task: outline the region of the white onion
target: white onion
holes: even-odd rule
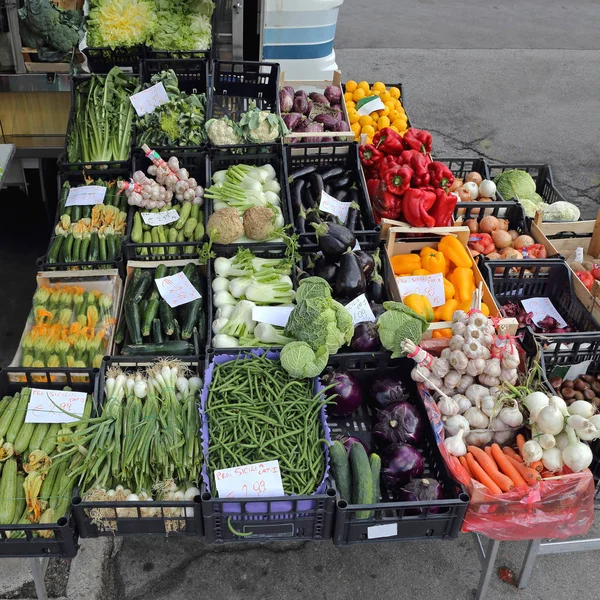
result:
[[[486,179],[480,183],[478,189],[479,196],[495,199],[496,195],[496,186],[494,182],[490,180]]]

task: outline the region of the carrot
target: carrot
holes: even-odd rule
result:
[[[515,487],[518,487],[527,485],[525,480],[509,460],[507,456],[502,452],[498,444],[492,444],[492,452],[500,470],[512,480]]]
[[[525,443],[525,438],[523,434],[519,434],[516,436],[516,440],[519,452],[520,453],[522,458],[524,458],[523,455],[523,447]]]
[[[471,453],[467,453],[466,458],[467,463],[470,469],[473,474],[475,479],[485,486],[492,494],[500,494],[503,492],[478,464]]]
[[[506,456],[509,462],[511,462],[516,469],[526,482],[529,486],[537,485],[536,484],[541,478],[540,474],[535,469],[528,467],[522,463],[520,463],[511,457],[510,456]]]
[[[493,460],[493,456],[491,452],[491,448],[488,446],[487,445],[484,449],[485,453]]]
[[[514,459],[518,462],[523,463],[523,458],[518,453],[513,450],[513,448],[507,446],[502,448],[503,453],[510,457]]]
[[[469,476],[469,477],[473,479],[474,478],[466,459],[463,455],[459,459],[460,463]]]
[[[468,446],[468,451],[471,452],[475,459],[488,475],[504,493],[513,489],[514,487],[513,480],[500,472],[493,457],[492,459],[486,452],[475,446]]]
[[[529,466],[538,472],[540,472],[544,469],[542,461],[540,460],[541,461],[536,461],[530,464]]]

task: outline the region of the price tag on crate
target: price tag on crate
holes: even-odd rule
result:
[[[558,323],[561,328],[567,327],[567,324],[554,306],[549,298],[545,297],[537,297],[521,300],[521,303],[526,312],[533,312],[532,321],[537,324],[547,316],[553,317]]]
[[[357,104],[357,111],[360,116],[364,116],[368,115],[372,112],[385,109],[385,106],[381,99],[376,95],[360,99]]]
[[[367,529],[367,535],[368,539],[376,539],[397,536],[398,534],[398,523],[390,523],[381,525],[369,526]]]
[[[169,101],[166,91],[162,82],[160,82],[155,85],[134,95],[130,96],[130,100],[140,118],[147,113],[152,113],[155,109],[157,107]]]
[[[361,295],[354,299],[345,306],[346,310],[351,314],[353,322],[355,326],[359,323],[364,322],[376,322],[375,316],[364,293]]]
[[[399,289],[401,298],[411,294],[418,294],[426,296],[430,301],[433,307],[442,306],[445,302],[445,296],[443,280],[443,275],[440,273],[424,276],[406,276],[396,277],[396,281]]]
[[[65,205],[65,206],[80,205],[94,205],[103,203],[106,193],[107,188],[105,186],[89,185],[69,189],[70,190]]]
[[[174,275],[161,278],[155,280],[160,295],[165,299],[169,306],[174,308],[201,298],[200,294],[182,271]]]
[[[215,470],[214,475],[219,498],[240,498],[273,497],[283,496],[284,492],[278,460],[271,460],[266,462],[240,466],[225,469]]]
[[[342,223],[346,223],[351,202],[341,202],[335,198],[323,191],[321,197],[319,209],[323,211],[334,215],[338,217]]]
[[[80,417],[83,414],[87,397],[87,393],[61,390],[48,390],[32,388],[25,418],[25,423],[70,423],[78,421],[78,418],[67,415],[66,412],[71,413]]]
[[[252,309],[252,319],[255,321],[270,324],[274,326],[285,327],[289,318],[289,316],[294,307],[292,306],[254,306]]]
[[[166,225],[179,220],[179,214],[175,209],[171,209],[163,212],[154,213],[150,212],[142,212],[141,216],[145,224],[152,226]]]

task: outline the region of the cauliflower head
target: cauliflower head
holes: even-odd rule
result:
[[[211,119],[205,123],[205,130],[210,142],[216,145],[237,145],[243,143],[243,138],[240,134],[237,125],[227,117],[224,117],[220,119]]]

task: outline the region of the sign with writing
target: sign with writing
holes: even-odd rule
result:
[[[376,96],[370,96],[359,100],[357,104],[357,111],[360,116],[368,115],[372,112],[385,109],[385,105],[379,97],[380,96],[374,95]]]
[[[154,213],[150,212],[142,212],[141,215],[144,223],[151,226],[155,226],[164,225],[177,221],[179,218],[179,214],[175,209],[171,209],[163,212]]]
[[[155,85],[134,95],[130,96],[130,100],[140,118],[147,113],[152,113],[155,109],[157,107],[169,101],[166,91],[162,82],[160,82]]]
[[[25,418],[25,423],[70,423],[78,421],[78,418],[67,415],[66,412],[71,413],[80,417],[83,414],[87,397],[87,393],[61,390],[48,390],[32,388]]]
[[[320,114],[327,114],[332,116],[337,117],[339,113],[339,110],[330,107],[323,104],[313,102],[309,117],[310,120],[314,120],[315,117]]]
[[[398,535],[398,523],[389,523],[389,524],[370,526],[367,529],[368,539],[375,539],[396,536]]]
[[[364,293],[345,305],[346,310],[351,314],[353,322],[355,326],[359,323],[364,322],[376,322],[375,316]]]
[[[396,280],[402,300],[406,296],[412,294],[418,294],[426,296],[430,301],[433,307],[442,306],[445,302],[445,296],[443,280],[443,275],[440,273],[424,276],[405,276],[397,277]]]
[[[321,197],[319,209],[334,215],[338,217],[342,223],[345,223],[347,219],[351,202],[341,202],[323,191]]]
[[[286,326],[290,314],[294,307],[292,306],[254,306],[252,309],[252,319],[258,322],[267,323],[275,326],[284,327]]]
[[[65,206],[80,205],[94,205],[103,203],[106,193],[107,188],[105,186],[91,185],[83,186],[70,189],[65,205]]]
[[[202,297],[183,272],[180,272],[175,275],[157,279],[155,280],[159,293],[166,301],[170,307],[176,307],[193,301]]]
[[[533,313],[532,319],[534,323],[538,324],[543,319],[547,316],[553,317],[558,323],[561,328],[567,327],[567,324],[552,303],[548,297],[537,297],[524,300],[521,300],[521,304],[526,311]]]
[[[259,463],[224,469],[215,470],[214,475],[219,498],[239,498],[272,497],[284,496],[284,492],[278,460],[273,460]]]

